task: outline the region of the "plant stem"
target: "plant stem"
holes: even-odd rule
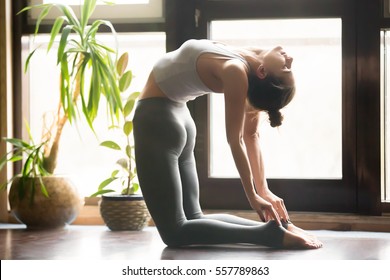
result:
[[[65,111],[61,117],[61,112],[64,111],[60,100],[60,102],[57,115],[56,132],[54,139],[51,144],[51,145],[47,150],[49,151],[45,154],[43,163],[43,167],[51,174],[53,174],[57,166],[57,162],[59,149],[59,145],[63,130],[64,127],[68,120],[68,116]],[[80,94],[81,74],[79,70],[82,62],[83,56],[81,56],[79,62],[77,66],[77,74],[75,78],[75,88],[73,92],[73,102],[76,103],[78,98]],[[50,145],[50,143],[47,144]]]
[[[131,154],[127,156],[129,157],[128,164],[129,173],[128,177],[127,188],[126,194],[130,194],[130,190],[132,178],[132,163]],[[127,143],[127,145],[130,146],[130,141],[129,136],[126,137]],[[125,121],[126,123],[126,119],[124,116]]]
[[[57,123],[57,127],[56,134],[49,151],[49,154],[44,156],[44,167],[49,173],[53,174],[55,169],[57,165],[58,154],[59,148],[59,144],[63,129],[63,128],[66,123],[68,119],[66,115],[64,115]]]

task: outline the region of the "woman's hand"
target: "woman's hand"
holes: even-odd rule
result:
[[[261,197],[272,205],[281,221],[285,222],[289,222],[290,220],[288,213],[283,200],[274,194],[268,189],[261,194],[260,193]],[[266,214],[265,218],[266,222],[274,217],[269,215],[267,216]]]
[[[266,222],[270,220],[275,220],[280,226],[281,224],[280,219],[278,214],[272,204],[264,199],[258,195],[256,195],[250,200],[250,204],[252,208],[256,211],[259,216],[260,219],[264,222]]]

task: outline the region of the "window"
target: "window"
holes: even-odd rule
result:
[[[114,5],[107,5],[100,0],[91,19],[102,18],[112,21],[117,31],[119,47],[119,53],[129,52],[129,67],[133,72],[132,91],[140,91],[145,83],[153,64],[166,50],[166,36],[164,24],[165,20],[163,0],[116,0]],[[24,130],[23,120],[28,120],[32,131],[38,133],[34,136],[35,142],[40,140],[43,122],[43,114],[50,118],[50,111],[56,108],[59,96],[58,89],[58,82],[59,69],[56,68],[55,47],[47,54],[46,47],[50,37],[43,32],[50,32],[50,21],[57,16],[55,7],[42,24],[41,34],[36,37],[25,35],[21,38],[22,59],[20,65],[24,65],[28,52],[39,46],[31,61],[28,74],[21,73],[22,80],[22,91],[21,104],[14,105],[23,108],[18,113],[16,132],[27,139]],[[107,178],[117,159],[110,150],[99,146],[100,142],[117,137],[118,136],[107,134],[109,122],[105,115],[105,107],[103,103],[95,124],[98,139],[95,137],[85,123],[80,122],[73,126],[67,124],[63,133],[60,145],[60,152],[56,172],[69,174],[83,196],[89,196],[96,191],[97,187],[103,179]],[[28,0],[28,5],[41,4],[47,2],[72,5],[77,15],[80,0],[63,1],[53,0]],[[23,27],[24,33],[33,32],[33,27],[39,14],[40,9],[33,9],[27,15],[28,20]],[[100,34],[99,39],[109,44],[114,41],[111,34]],[[23,8],[20,3],[15,7],[19,10]]]
[[[64,130],[60,146],[60,153],[56,173],[69,174],[83,196],[88,196],[95,192],[99,184],[110,175],[110,171],[118,158],[110,150],[98,146],[100,142],[116,136],[106,134],[109,123],[105,115],[104,104],[94,125],[99,139],[94,136],[86,124],[78,123],[77,127],[68,125]],[[31,131],[38,133],[33,136],[36,141],[40,139],[43,122],[42,116],[47,113],[50,118],[50,111],[56,108],[59,96],[57,83],[59,71],[56,67],[55,49],[47,54],[45,46],[50,39],[49,35],[42,34],[33,39],[29,36],[23,38],[32,50],[39,47],[30,63],[29,74],[29,106],[29,115],[23,117],[30,120]],[[142,89],[153,64],[165,51],[165,33],[157,32],[153,33],[118,33],[119,47],[120,54],[126,50],[129,54],[129,67],[135,76],[131,86],[134,92]],[[107,36],[105,40],[112,40],[112,36]]]
[[[103,17],[114,16],[113,22],[126,23],[117,25],[119,32],[139,31],[140,25],[142,31],[163,31],[166,27],[167,47],[171,51],[189,38],[219,38],[228,40],[229,30],[223,34],[217,32],[217,24],[222,26],[231,22],[238,23],[245,20],[261,22],[297,19],[312,21],[318,23],[322,20],[333,22],[331,26],[333,41],[326,49],[334,48],[336,54],[341,50],[341,61],[334,60],[337,71],[341,70],[340,77],[332,81],[333,85],[341,85],[341,92],[335,88],[340,95],[340,100],[334,95],[336,103],[336,115],[341,114],[334,123],[335,127],[329,129],[338,135],[331,135],[336,147],[334,155],[324,155],[335,160],[332,168],[329,160],[325,170],[314,170],[322,174],[312,173],[304,169],[300,175],[293,174],[289,176],[290,170],[286,169],[279,174],[271,169],[273,158],[267,157],[267,172],[269,185],[273,192],[283,197],[290,211],[308,211],[353,212],[378,214],[380,210],[377,203],[380,191],[380,154],[378,125],[379,109],[388,110],[383,102],[379,105],[379,27],[389,28],[390,22],[379,16],[381,7],[380,1],[328,0],[313,0],[284,1],[282,6],[279,1],[260,0],[256,1],[229,0],[177,1],[149,0],[147,5],[160,2],[162,7],[156,15],[142,16],[138,18],[117,16],[116,12],[105,13]],[[210,141],[210,137],[223,137],[224,133],[213,132],[215,127],[220,127],[221,119],[211,119],[209,110],[217,110],[212,107],[220,102],[212,96],[210,100],[204,96],[189,104],[198,129],[196,153],[201,191],[201,203],[204,208],[235,209],[248,209],[248,205],[239,180],[235,174],[227,174],[215,167],[210,169],[210,148],[217,152],[215,145]],[[288,126],[302,121],[295,119],[293,112],[299,101],[297,97],[284,112],[285,120],[282,128],[271,131],[281,144],[288,146]],[[291,44],[285,41],[281,42],[295,57],[294,67],[297,68],[300,54],[293,49],[297,47],[297,34],[291,32],[293,38],[287,37]],[[19,75],[16,75],[14,85],[17,97],[14,108],[18,114],[21,107],[19,100],[21,93],[19,86]],[[390,195],[389,186],[382,185],[382,198],[388,200]],[[317,41],[319,35],[331,31],[326,27],[313,34]],[[17,119],[15,130],[20,134],[23,119]],[[271,130],[265,117],[261,129]],[[91,176],[85,175],[86,181],[94,191],[96,183],[88,183]],[[18,59],[20,50],[16,49],[16,66],[22,65]],[[30,25],[22,28],[25,34],[33,30]],[[85,136],[74,145],[85,145]],[[385,65],[383,57],[384,44],[382,40],[382,71]],[[382,113],[382,133],[384,133],[385,115]],[[389,147],[382,136],[382,148]],[[20,8],[21,3],[14,0],[13,4]],[[244,44],[244,41],[230,41],[235,44]],[[249,26],[243,26],[240,31],[244,33]],[[194,22],[195,6],[198,22]],[[152,24],[131,24],[145,21]],[[382,73],[382,85],[387,81]],[[161,42],[162,53],[166,51],[163,43]],[[214,123],[214,127],[210,130],[208,126]],[[288,37],[293,28],[288,28]],[[19,38],[13,43],[18,46]],[[313,43],[306,39],[304,44]],[[382,101],[385,95],[382,87]],[[93,139],[94,143],[98,144],[99,140]],[[382,152],[382,162],[386,159]],[[267,41],[271,46],[275,42]],[[304,87],[311,83],[304,82]],[[29,0],[35,3],[40,0]],[[381,39],[385,38],[384,31]],[[341,152],[341,163],[339,158]]]
[[[297,90],[296,97],[283,111],[285,118],[282,126],[277,129],[271,128],[266,119],[262,121],[260,132],[262,150],[268,178],[342,179],[342,73],[341,18],[322,19],[257,20],[222,20],[212,21],[210,29],[211,39],[238,46],[259,45],[265,49],[281,45],[294,58],[293,67]],[[214,93],[210,98],[210,177],[239,177],[237,172],[225,136],[223,96]]]
[[[147,4],[151,1],[147,0],[114,0],[112,2],[118,5],[119,4],[131,4],[129,5],[138,4]],[[66,3],[68,5],[79,5],[80,1],[81,0],[67,0]],[[60,0],[43,0],[43,3],[58,3],[63,4],[64,1]],[[101,5],[107,5],[103,2],[99,2],[96,4]],[[40,2],[42,2],[41,0]]]
[[[104,18],[109,20],[114,23],[152,22],[162,22],[164,17],[163,10],[163,0],[113,0],[114,5],[107,5],[102,1],[98,1],[100,5],[97,6],[93,15],[92,18]],[[47,2],[64,4],[64,1],[56,0],[30,0],[30,5],[41,4]],[[30,12],[30,18],[33,22],[38,16],[40,11],[36,9]],[[78,6],[81,0],[72,0],[70,1],[66,1],[66,4],[74,6]],[[56,17],[56,10],[52,9],[47,17],[48,20]],[[77,14],[77,9],[75,9],[75,10]]]
[[[293,1],[285,1],[283,5],[274,1],[211,1],[206,1],[200,6],[199,33],[208,38],[236,45],[254,45],[265,48],[281,45],[295,58],[293,65],[297,88],[297,93],[294,99],[283,111],[285,118],[282,126],[277,129],[271,128],[268,123],[267,115],[263,114],[260,125],[261,145],[265,163],[265,169],[268,185],[275,194],[283,198],[289,211],[306,211],[357,212],[359,202],[363,204],[369,200],[363,189],[372,184],[363,180],[368,177],[357,176],[358,164],[365,163],[367,150],[357,140],[358,135],[366,132],[356,122],[365,114],[358,114],[357,109],[369,113],[363,101],[367,93],[357,82],[357,33],[362,43],[367,33],[361,34],[357,32],[356,2],[351,0],[335,1],[319,0],[314,4],[311,0]],[[223,99],[216,95],[196,100],[193,106],[198,130],[198,138],[196,151],[197,163],[201,189],[201,202],[203,207],[229,209],[250,209],[226,144],[224,128],[222,106]],[[367,174],[367,168],[374,168],[373,162],[368,165],[361,165],[360,174]],[[360,95],[356,94],[358,90],[362,91]]]

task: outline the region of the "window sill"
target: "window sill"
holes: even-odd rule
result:
[[[383,232],[390,232],[390,214],[386,213],[381,216],[367,216],[352,214],[330,213],[295,212],[290,212],[290,217],[294,224],[306,230],[324,230],[347,231],[360,231]],[[99,212],[98,199],[90,201],[87,199],[85,204],[77,218],[73,223],[75,225],[104,225],[104,222]],[[204,210],[205,214],[218,213],[226,213],[253,220],[258,220],[257,214],[249,210]],[[18,223],[10,214],[7,221],[10,223]],[[151,220],[150,226],[154,225]]]
[[[385,214],[381,216],[366,216],[353,214],[331,213],[298,212],[290,212],[290,217],[294,224],[297,226],[307,230],[324,230],[347,231],[361,231],[384,232],[390,232],[390,214]],[[258,220],[257,214],[252,211],[226,211],[225,213],[233,214],[242,217],[254,220]],[[211,210],[206,213],[211,213],[222,212],[218,210]]]

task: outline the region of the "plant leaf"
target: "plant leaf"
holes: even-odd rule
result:
[[[111,173],[111,177],[116,177],[120,171],[119,170],[115,170]]]
[[[126,147],[126,155],[130,158],[131,158],[132,148],[132,146],[128,145]]]
[[[104,50],[108,52],[108,53],[112,53],[115,54],[115,50],[112,48],[108,46],[97,43],[99,42],[93,41],[93,43],[97,48],[101,48],[103,50],[99,50],[101,51]],[[115,69],[115,67],[112,68]]]
[[[50,51],[51,48],[57,35],[58,35],[64,21],[64,18],[62,17],[58,17],[55,21],[53,25],[50,33],[51,35],[49,43],[47,49],[47,51]]]
[[[81,21],[81,25],[83,30],[88,23],[88,21],[92,14],[95,8],[97,0],[85,0],[83,6],[82,4]]]
[[[30,10],[34,8],[35,8],[39,7],[37,6],[32,7],[34,6],[28,6],[24,8],[17,13],[17,15],[21,14],[22,13]],[[43,5],[48,5],[46,4],[40,4]]]
[[[29,149],[33,148],[26,142],[20,139],[14,138],[4,138],[4,142],[5,141],[19,148],[26,149],[24,148]]]
[[[80,95],[82,111],[86,119],[89,126],[92,130],[94,133],[93,125],[91,120],[89,117],[89,115],[88,110],[85,98],[85,90],[84,92],[85,85],[85,81],[84,76],[85,78],[85,71],[88,64],[88,57],[90,56],[84,55],[84,58],[81,65],[80,64],[78,72],[79,70],[80,79],[79,77],[80,87]]]
[[[102,70],[102,67],[98,53],[91,52],[92,74],[90,84],[89,92],[89,96],[87,108],[86,116],[90,119],[91,125],[97,115],[98,107],[102,90],[102,86],[106,86],[106,82],[105,80],[106,76],[106,72]]]
[[[46,5],[41,7],[43,8],[38,17],[37,20],[35,28],[35,30],[34,34],[37,35],[39,30],[39,27],[42,21],[47,15],[52,7],[51,5]]]
[[[97,80],[97,82],[92,84],[94,85],[91,89],[89,94],[88,107],[89,119],[90,117],[91,122],[93,122],[97,115],[98,111],[99,103],[101,95],[101,83],[104,83],[104,76],[106,74],[101,72],[100,64],[94,73],[95,72],[96,75],[94,75]]]
[[[113,63],[109,62],[108,64],[107,62],[110,58],[107,54],[106,58],[108,59],[105,60],[97,54],[92,58],[93,63],[96,63],[100,72],[105,74],[100,75],[99,78],[103,79],[101,82],[105,96],[107,99],[107,105],[110,109],[110,111],[117,113],[120,107],[122,109],[122,103],[119,89],[117,85],[117,80],[115,74],[115,68],[112,68]],[[93,78],[91,82],[96,82]],[[99,85],[100,87],[100,82]]]
[[[128,168],[128,160],[124,158],[120,159],[119,159],[116,163],[122,167],[123,169],[127,170]]]
[[[19,155],[15,155],[13,156],[6,161],[10,162],[14,162],[21,161],[23,160],[23,156]],[[0,169],[2,168],[2,164],[0,164]]]
[[[118,43],[117,34],[115,29],[113,25],[110,21],[106,20],[100,20],[101,23],[100,24],[106,25],[111,31],[111,32],[113,35],[115,39],[116,43],[115,46],[116,44],[116,49],[115,53],[118,53],[118,45],[119,45]]]
[[[103,189],[103,190],[95,192],[95,193],[90,196],[91,197],[95,197],[99,195],[101,195],[107,193],[115,192],[115,190],[109,189]]]
[[[135,104],[135,100],[131,100],[133,99],[130,100],[129,99],[125,105],[123,112],[124,116],[125,117],[129,116],[133,110]]]
[[[26,60],[25,67],[24,66],[24,71],[26,74],[28,67],[28,66],[33,55],[38,48],[37,46],[37,48],[30,52]]]
[[[105,141],[101,143],[100,146],[102,146],[112,149],[117,150],[121,150],[121,148],[118,144],[113,141]]]
[[[68,25],[63,28],[59,45],[57,53],[57,64],[59,64],[63,59],[63,58],[65,51],[66,46],[68,42],[68,37],[72,29],[72,26]]]
[[[123,130],[126,136],[129,136],[131,133],[133,129],[133,122],[131,121],[126,121],[124,125]]]
[[[139,97],[140,93],[141,92],[133,92],[128,98],[127,100],[129,101],[130,100],[135,100]]]
[[[139,189],[139,184],[137,183],[133,183],[132,190],[133,193],[136,193]]]
[[[115,5],[116,4],[115,1],[116,0],[112,1],[106,1],[102,0],[103,3],[107,5]]]
[[[131,70],[126,71],[121,77],[119,81],[119,90],[122,92],[126,91],[130,85],[132,81],[133,75]]]
[[[137,183],[132,183],[130,188],[129,189],[127,188],[123,189],[122,192],[123,195],[128,195],[135,194],[139,189],[139,184]]]
[[[99,88],[99,95],[101,91],[107,99],[107,106],[111,112],[113,112],[115,116],[119,117],[119,111],[122,107],[122,102],[119,89],[117,83],[117,78],[115,74],[115,69],[114,64],[110,61],[111,59],[109,55],[106,55],[105,58],[99,55],[93,56],[93,63],[96,63],[102,82],[98,84]]]
[[[2,168],[6,165],[8,161],[11,161],[12,158],[17,156],[13,155],[12,157],[13,151],[11,151],[1,157],[0,162],[0,170],[2,170]],[[9,155],[11,155],[11,157],[9,160],[8,158]]]
[[[81,33],[80,23],[72,8],[70,6],[62,4],[50,4],[48,5],[56,6],[65,16],[68,22],[72,25],[76,27],[76,30],[77,28],[79,32],[77,33]]]
[[[112,177],[108,178],[102,182],[101,183],[98,188],[99,191],[103,190],[106,186],[110,184],[114,181],[118,179],[117,177]]]
[[[119,76],[122,76],[126,69],[128,64],[128,60],[129,56],[127,52],[126,52],[122,54],[117,63],[116,69]]]
[[[60,64],[61,68],[60,87],[61,104],[64,110],[68,115],[69,121],[72,122],[73,115],[70,106],[71,106],[72,98],[69,87],[70,87],[70,77],[68,69],[68,62],[65,54],[61,58]]]
[[[42,176],[39,176],[41,191],[43,195],[47,198],[49,197],[49,195],[43,181]]]

